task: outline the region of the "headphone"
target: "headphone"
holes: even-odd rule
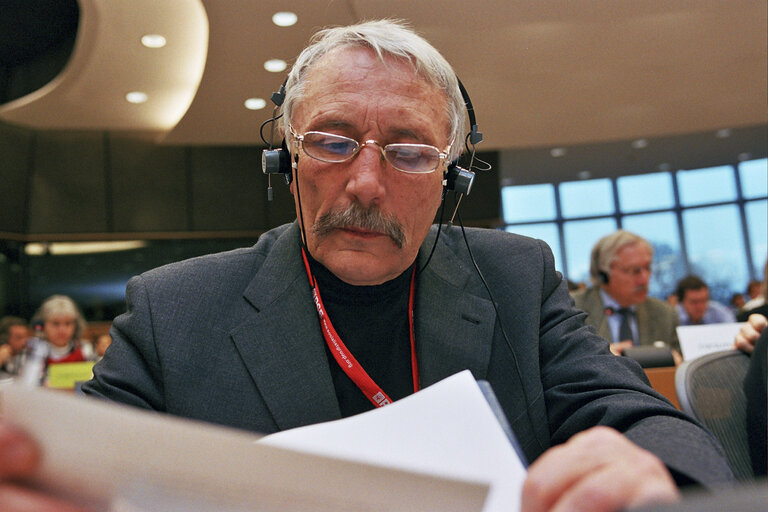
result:
[[[281,142],[280,148],[276,149],[270,148],[262,151],[262,170],[264,174],[283,174],[286,184],[290,184],[292,177],[292,164],[285,137]],[[475,177],[474,171],[459,167],[457,158],[448,165],[444,175],[444,186],[446,190],[452,190],[459,194],[466,195],[470,193]],[[461,81],[457,78],[458,84],[470,122],[470,131],[465,138],[473,145],[483,141],[483,136],[478,128],[471,99]],[[281,106],[285,98],[285,91],[286,79],[278,90],[269,97],[275,105],[275,111]],[[266,122],[276,122],[278,118],[274,116]]]
[[[610,275],[605,271],[600,269],[597,273],[599,281],[603,284],[608,284],[610,279]]]

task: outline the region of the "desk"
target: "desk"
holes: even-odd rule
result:
[[[652,387],[661,394],[671,401],[675,407],[680,408],[675,389],[675,375],[676,367],[668,367],[648,368],[644,369]]]

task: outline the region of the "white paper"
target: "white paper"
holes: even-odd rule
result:
[[[686,326],[678,326],[676,330],[684,360],[692,360],[703,355],[719,351],[732,349],[735,337],[743,323],[724,323]]]
[[[491,491],[483,511],[487,512],[519,510],[521,488],[526,471],[470,372],[463,371],[405,398],[379,409],[341,420],[313,425],[272,434],[261,439],[258,443],[322,455],[340,457],[349,460],[461,479],[491,482]]]
[[[255,442],[257,435],[77,396],[66,392],[27,388],[13,384],[1,388],[3,420],[20,426],[34,437],[42,447],[44,458],[42,468],[35,477],[35,483],[41,488],[60,496],[70,497],[97,510],[110,510],[114,512],[298,511],[338,512],[351,511],[481,511],[488,491],[488,484],[395,469],[290,451]]]

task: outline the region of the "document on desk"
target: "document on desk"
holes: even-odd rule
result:
[[[490,512],[519,510],[521,486],[526,474],[526,470],[471,373],[463,371],[385,407],[345,419],[288,430],[264,437],[258,443],[309,453],[458,479],[488,481],[491,487],[484,511]]]
[[[461,373],[386,407],[350,418],[260,437],[253,434],[49,390],[7,385],[0,388],[3,419],[22,427],[39,442],[45,454],[43,464],[34,481],[39,488],[99,509],[115,512],[292,511],[490,511],[519,509],[519,492],[525,470],[468,371]]]
[[[687,361],[692,360],[707,354],[719,351],[732,349],[735,336],[744,323],[735,322],[733,323],[707,324],[701,325],[679,326],[676,329],[683,357]]]

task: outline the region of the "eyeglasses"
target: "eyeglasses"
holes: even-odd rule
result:
[[[382,147],[376,140],[367,140],[362,143],[350,138],[334,134],[316,131],[310,131],[300,135],[295,133],[292,127],[289,127],[292,136],[307,155],[317,160],[329,163],[340,163],[350,160],[368,144],[375,144],[381,152],[383,157],[397,170],[405,173],[418,174],[430,173],[438,169],[447,158],[450,146],[443,152],[431,145],[408,143],[399,143],[389,144]]]

